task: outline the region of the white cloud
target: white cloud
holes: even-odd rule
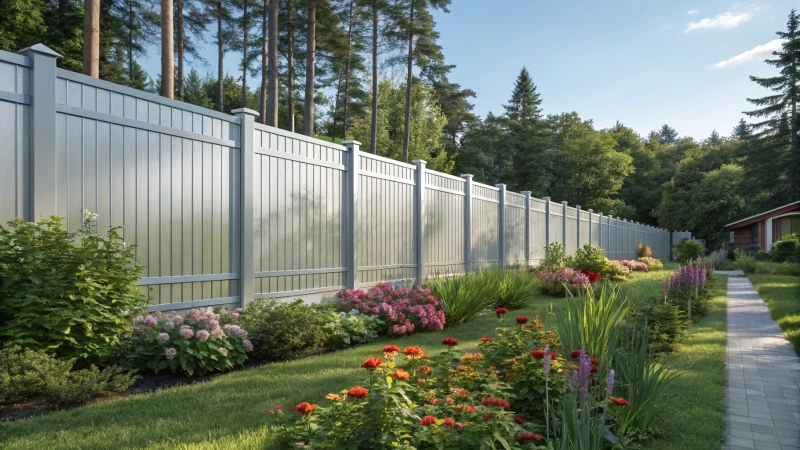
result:
[[[749,21],[752,17],[752,13],[748,11],[748,12],[737,13],[727,12],[719,14],[712,18],[705,18],[696,22],[690,22],[685,30],[687,33],[694,30],[701,29],[708,29],[721,28],[723,29],[734,28]]]
[[[693,15],[698,13],[700,11],[697,9],[692,9],[688,11],[687,10],[687,15]]]
[[[761,61],[771,56],[773,51],[779,50],[784,42],[782,39],[775,39],[765,44],[756,46],[755,48],[746,51],[724,61],[714,64],[714,68],[722,68],[727,66],[743,64],[755,61]]]

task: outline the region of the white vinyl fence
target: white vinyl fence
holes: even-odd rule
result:
[[[509,192],[504,185],[488,186],[473,181],[471,175],[454,176],[429,170],[423,160],[408,164],[359,151],[360,143],[351,140],[339,145],[255,123],[256,112],[241,108],[232,116],[56,68],[57,54],[41,44],[15,54],[0,51],[0,198],[0,222],[15,219],[33,220],[52,215],[62,216],[71,231],[80,226],[83,208],[99,213],[99,230],[122,224],[124,240],[136,245],[136,258],[146,266],[141,285],[150,292],[154,311],[217,305],[241,305],[259,297],[300,297],[310,300],[328,297],[345,288],[361,288],[392,280],[422,280],[434,274],[455,274],[495,265],[535,265],[543,258],[545,245],[561,241],[570,253],[586,243],[602,246],[610,259],[634,258],[639,241],[652,246],[655,258],[669,259],[671,244],[691,235],[675,233],[530,196],[530,192]]]

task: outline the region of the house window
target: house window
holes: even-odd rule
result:
[[[753,223],[750,228],[750,250],[758,250],[760,246],[759,245],[759,232],[758,234],[759,223]]]

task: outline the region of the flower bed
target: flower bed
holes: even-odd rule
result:
[[[649,267],[647,263],[636,260],[619,260],[619,263],[627,268],[631,271],[647,272],[649,271]]]
[[[556,296],[565,296],[567,287],[577,290],[585,289],[592,284],[588,275],[579,271],[574,270],[570,268],[563,268],[563,269],[551,271],[543,271],[539,272],[540,288],[544,294]]]
[[[418,287],[413,288],[401,287],[396,288],[388,283],[379,283],[368,291],[344,290],[339,294],[339,308],[343,311],[356,310],[363,314],[377,316],[382,320],[383,326],[378,333],[385,335],[404,335],[425,330],[443,330],[445,323],[445,314],[439,301],[429,290]]]

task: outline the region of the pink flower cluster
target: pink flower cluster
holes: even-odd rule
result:
[[[161,312],[155,312],[145,316],[139,316],[135,318],[133,331],[136,336],[142,336],[154,334],[156,340],[161,343],[165,343],[171,339],[187,339],[195,338],[201,341],[205,341],[212,337],[223,339],[230,337],[237,337],[243,339],[243,344],[248,351],[252,351],[252,343],[247,340],[248,334],[246,330],[235,324],[220,325],[220,315],[209,309],[191,309],[182,316],[174,311],[165,314]]]
[[[539,279],[544,283],[559,285],[564,283],[571,287],[580,289],[588,287],[592,284],[591,283],[587,275],[569,268],[565,268],[558,271],[549,272],[545,271],[539,273]]]
[[[649,268],[646,263],[634,260],[619,260],[619,263],[623,266],[629,269],[629,271],[635,271],[648,272]]]
[[[388,325],[388,333],[394,335],[410,334],[416,331],[425,330],[443,330],[445,322],[445,313],[438,298],[433,295],[430,290],[421,288],[394,287],[388,283],[380,283],[368,291],[358,290],[343,290],[339,295],[339,302],[343,309],[354,309],[363,314],[378,316]]]

